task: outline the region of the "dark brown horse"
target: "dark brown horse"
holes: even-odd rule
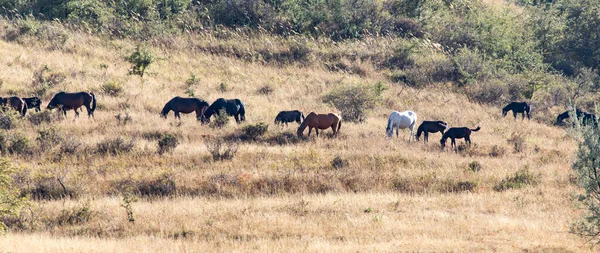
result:
[[[428,134],[431,133],[441,132],[442,136],[448,127],[447,123],[446,123],[442,121],[423,121],[418,128],[416,136],[416,140],[419,141],[422,132],[424,135],[424,142],[427,143],[428,141]]]
[[[14,96],[13,97],[1,98],[0,99],[0,105],[4,108],[11,108],[17,111],[24,117],[26,113],[28,108],[27,105],[24,100],[18,97]]]
[[[34,107],[36,112],[37,112],[41,111],[41,107],[42,101],[40,98],[36,97],[31,97],[27,98],[22,98],[25,102],[27,105],[28,109],[34,109]]]
[[[206,110],[204,113],[203,123],[210,123],[210,117],[215,114],[218,114],[220,110],[225,110],[228,116],[233,116],[238,124],[246,119],[245,116],[245,106],[243,102],[239,99],[229,99],[219,98],[212,103]]]
[[[324,114],[317,114],[311,111],[305,118],[305,119],[300,126],[297,131],[298,137],[302,137],[304,131],[308,126],[309,128],[308,136],[310,136],[312,130],[314,127],[317,137],[319,133],[318,130],[321,129],[323,130],[331,127],[333,134],[336,138],[339,134],[339,129],[340,131],[342,121],[340,116],[336,114],[332,113]]]
[[[173,98],[168,102],[166,103],[161,112],[161,117],[167,118],[168,113],[173,110],[175,118],[181,119],[180,113],[186,113],[196,112],[196,120],[202,120],[204,116],[203,115],[206,110],[209,106],[209,105],[206,101],[195,98],[183,98],[178,96]]]
[[[88,113],[88,117],[93,117],[93,114],[96,108],[96,99],[93,93],[84,92],[70,93],[63,92],[59,92],[52,98],[47,107],[47,109],[52,109],[56,108],[60,106],[62,109],[64,115],[66,116],[66,110],[74,110],[77,118],[79,116],[78,108],[85,106]]]
[[[288,122],[296,122],[300,125],[303,119],[304,121],[304,116],[301,112],[297,110],[292,110],[294,111],[280,111],[276,117],[274,121],[274,124],[281,124],[281,126],[285,125],[287,128]]]
[[[461,127],[451,128],[446,131],[443,136],[440,142],[441,144],[441,148],[444,149],[447,138],[451,138],[451,146],[455,148],[456,148],[456,144],[455,139],[459,139],[464,138],[466,143],[470,146],[471,145],[470,134],[473,132],[479,131],[480,127],[478,125],[478,127],[474,129],[470,129],[466,127]]]

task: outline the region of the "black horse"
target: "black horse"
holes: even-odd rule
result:
[[[202,119],[203,123],[210,123],[210,117],[214,114],[218,113],[220,110],[224,110],[229,116],[233,116],[238,124],[242,121],[245,121],[245,108],[243,102],[238,99],[228,99],[220,98],[215,101],[205,110],[204,114],[204,118]]]
[[[78,108],[85,106],[88,113],[88,117],[93,117],[93,114],[96,108],[96,99],[93,93],[84,92],[70,93],[63,92],[59,92],[52,98],[47,107],[47,109],[52,109],[56,108],[60,106],[62,109],[64,115],[66,116],[66,110],[74,110],[77,118],[79,116]]]
[[[575,112],[576,112],[576,117],[581,120],[584,125],[586,125],[592,123],[597,127],[598,125],[598,117],[594,114],[582,111],[581,110],[577,108]],[[571,111],[569,110],[562,113],[557,116],[557,120],[554,125],[558,125],[562,124],[563,120],[571,117],[570,116]]]
[[[28,109],[27,104],[21,98],[14,96],[10,97],[0,98],[0,106],[1,106],[3,110],[10,108],[11,108],[17,111],[24,117]]]
[[[284,122],[287,127],[289,122],[297,122],[299,125],[305,118],[301,111],[295,110],[292,111],[280,111],[276,117],[274,121],[274,124],[281,124],[283,128],[283,126]]]
[[[22,98],[25,102],[26,103],[28,108],[30,109],[35,108],[35,111],[38,112],[42,109],[41,108],[42,101],[40,98],[36,97],[31,97],[27,98]]]
[[[161,117],[166,118],[169,112],[173,110],[175,118],[181,119],[180,113],[188,113],[195,112],[197,120],[202,120],[204,112],[210,106],[206,101],[196,98],[184,98],[177,96],[168,101],[163,108],[161,112]]]
[[[459,139],[464,138],[466,143],[470,146],[471,144],[470,136],[472,132],[475,132],[480,130],[480,129],[479,125],[478,127],[474,129],[470,129],[466,127],[462,127],[452,128],[448,129],[443,135],[442,139],[440,141],[442,150],[445,146],[445,145],[447,138],[451,138],[451,146],[455,148],[456,144],[455,139]]]
[[[442,136],[443,135],[448,126],[446,122],[440,121],[424,121],[419,125],[416,136],[416,140],[419,141],[422,131],[424,134],[424,143],[428,142],[428,134],[431,133],[441,132]]]
[[[530,121],[530,106],[525,102],[511,102],[502,109],[502,116],[504,117],[506,116],[508,111],[512,111],[513,113],[514,118],[516,119],[517,115],[517,113],[521,113],[522,115],[522,121],[524,118],[527,113],[527,117]]]

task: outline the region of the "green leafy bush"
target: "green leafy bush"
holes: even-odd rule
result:
[[[133,53],[129,56],[124,59],[132,65],[129,71],[129,75],[138,75],[143,78],[147,68],[155,61],[155,57],[153,53],[149,49],[144,46],[143,47],[138,45]]]
[[[373,109],[381,99],[381,96],[377,94],[378,92],[372,87],[364,85],[352,85],[354,86],[341,87],[334,90],[322,97],[323,102],[331,104],[341,111],[342,117],[345,121],[356,122],[361,122],[365,120],[367,116],[367,112]]]
[[[176,136],[172,134],[164,134],[158,141],[158,153],[161,155],[167,152],[170,152],[176,148],[179,143],[177,136]]]

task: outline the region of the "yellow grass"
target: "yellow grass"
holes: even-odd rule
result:
[[[133,51],[135,44],[128,41],[108,41],[82,34],[72,34],[64,50],[48,51],[42,45],[30,46],[0,41],[2,95],[11,90],[25,96],[30,92],[33,72],[44,65],[68,78],[44,97],[45,104],[58,91],[94,90],[100,107],[91,121],[84,114],[76,121],[71,110],[66,119],[51,123],[61,132],[82,142],[81,154],[58,157],[58,146],[29,157],[10,156],[33,185],[40,176],[61,177],[66,187],[79,193],[78,199],[33,202],[31,209],[22,213],[31,228],[23,230],[13,229],[0,238],[0,250],[11,252],[112,252],[283,251],[301,252],[346,251],[559,251],[583,252],[591,250],[585,240],[569,233],[569,225],[580,216],[571,200],[578,190],[573,184],[570,168],[576,143],[562,129],[534,122],[502,118],[499,108],[475,104],[446,87],[418,90],[387,82],[385,73],[364,62],[349,61],[368,70],[364,76],[328,71],[322,64],[313,62],[306,66],[265,64],[205,53],[196,48],[230,43],[234,47],[255,46],[269,43],[267,36],[222,41],[210,36],[182,36],[170,39],[168,46],[150,48],[161,59],[150,67],[142,83],[139,77],[126,75],[129,65],[122,59]],[[171,113],[166,121],[158,116],[162,106],[173,96],[184,96],[184,84],[193,72],[201,81],[194,94],[210,102],[220,97],[242,99],[246,105],[248,124],[262,122],[271,123],[278,111],[296,109],[303,111],[328,112],[337,110],[321,102],[320,96],[337,87],[359,83],[372,84],[381,81],[388,86],[383,101],[363,124],[343,123],[340,139],[310,137],[309,141],[281,146],[262,142],[241,142],[237,155],[230,161],[212,161],[204,143],[208,137],[220,137],[237,132],[241,128],[231,122],[223,129],[217,130],[201,125],[190,115],[184,115],[180,124]],[[399,138],[385,139],[385,127],[390,110],[407,110],[417,111],[419,120],[444,120],[452,126],[482,127],[472,135],[474,147],[461,153],[439,150],[439,134],[431,134],[429,144],[407,142],[408,131],[404,130]],[[128,222],[119,186],[128,182],[152,181],[165,177],[173,181],[178,191],[166,198],[141,198],[131,204],[136,223]],[[94,149],[96,143],[117,136],[133,139],[134,152],[116,156],[104,156],[92,153],[84,154],[83,148]],[[539,179],[539,184],[501,192],[492,189],[502,180],[527,167]],[[159,157],[155,140],[143,139],[143,133],[169,132],[178,135],[181,143],[173,152]],[[63,212],[89,205],[91,212],[90,221],[74,224],[55,224]],[[355,44],[331,46],[312,42],[312,48],[320,52],[369,49],[368,41]],[[101,94],[99,87],[109,81],[118,81],[124,88],[124,94],[114,97]],[[49,125],[35,126],[25,122],[16,131],[28,135],[34,145],[38,130]],[[527,147],[516,154],[508,140],[514,134],[523,135]],[[443,188],[461,182],[476,183],[476,188],[456,192]],[[295,125],[284,129],[270,125],[267,137],[295,131]],[[329,164],[336,155],[348,161],[348,167],[336,169]],[[114,116],[126,112],[133,118],[131,123],[120,126]],[[275,91],[269,97],[255,92],[266,84]],[[481,163],[483,168],[478,172],[470,171],[468,164],[474,161]],[[506,151],[498,157],[489,156],[494,147]],[[226,83],[230,89],[222,93],[217,90],[220,83]],[[281,46],[281,41],[272,37],[274,48]],[[383,44],[394,44],[381,38]]]

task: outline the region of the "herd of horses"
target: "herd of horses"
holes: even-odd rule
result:
[[[414,137],[417,142],[423,133],[425,143],[428,142],[429,133],[441,132],[442,136],[440,143],[443,149],[448,138],[451,139],[451,147],[456,147],[456,139],[464,139],[467,144],[471,144],[471,134],[480,130],[479,126],[473,129],[466,127],[451,127],[444,121],[424,121],[418,126],[416,135],[414,131],[417,121],[417,114],[409,110],[403,112],[393,111],[389,116],[386,132],[387,138],[392,137],[395,128],[397,138],[401,129],[410,128],[409,142]],[[202,124],[209,123],[212,116],[223,112],[228,116],[233,116],[238,124],[245,120],[245,104],[239,99],[229,99],[219,98],[211,104],[198,98],[184,98],[177,96],[167,102],[160,113],[165,119],[170,111],[174,112],[175,118],[181,119],[181,113],[187,114],[195,111],[196,117]],[[303,113],[297,110],[279,112],[275,118],[274,123],[287,126],[291,122],[296,122],[300,125],[297,130],[297,134],[300,138],[307,127],[309,128],[308,137],[314,128],[317,137],[319,134],[319,130],[332,129],[334,137],[338,136],[342,123],[340,115],[334,113],[320,114],[311,112],[305,117]],[[73,110],[78,118],[80,108],[85,107],[88,113],[88,117],[92,117],[96,107],[96,96],[91,92],[79,92],[73,93],[59,92],[48,102],[47,109],[60,108],[65,116],[68,110]],[[39,112],[43,101],[37,97],[20,98],[15,96],[9,97],[0,97],[0,105],[3,110],[14,109],[24,117],[29,109],[34,109]],[[577,108],[574,113],[566,111],[558,115],[555,125],[560,125],[565,119],[575,116],[584,124],[592,124],[598,127],[598,116],[584,111]],[[516,120],[518,114],[522,114],[522,121],[526,117],[530,119],[531,107],[525,102],[511,102],[502,109],[502,116],[505,117],[510,110]]]

